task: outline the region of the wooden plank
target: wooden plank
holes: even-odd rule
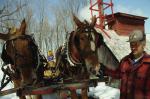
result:
[[[48,94],[52,93],[61,88],[61,85],[59,84],[57,85],[52,85],[38,88],[31,87],[25,88],[27,89],[22,90],[22,94],[25,95],[31,95],[44,94]]]
[[[88,87],[88,82],[80,82],[78,83],[69,83],[65,84],[61,83],[50,85],[51,86],[39,87],[40,88],[36,87],[29,86],[22,88],[15,88],[9,89],[2,91],[0,91],[0,96],[8,95],[9,94],[16,93],[18,91],[23,95],[30,95],[45,94],[49,94],[54,92],[58,90],[73,90],[80,89],[86,87]]]
[[[2,96],[14,93],[18,90],[20,89],[18,88],[12,88],[10,89],[5,90],[1,91],[0,92],[0,96]]]
[[[29,86],[22,88],[13,88],[1,91],[0,92],[0,96],[8,95],[9,94],[16,93],[17,91],[21,91],[22,94],[30,95],[33,94],[34,96],[35,93],[40,94],[40,93],[39,93],[38,92],[39,91],[41,91],[41,93],[42,94],[42,90],[43,92],[46,91],[51,92],[57,88],[61,86],[58,85],[49,85],[51,86],[41,87],[40,88]]]
[[[53,85],[45,87],[37,88],[33,89],[35,88],[30,88],[25,90],[24,89],[22,93],[25,95],[30,95],[45,94],[50,94],[59,90],[73,90],[80,89],[86,87],[88,87],[88,83],[83,82],[81,83],[71,83],[63,84]]]

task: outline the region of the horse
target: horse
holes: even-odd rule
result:
[[[110,69],[114,70],[118,68],[119,66],[119,61],[114,54],[107,45],[104,41],[104,39],[102,35],[100,34],[102,33],[100,33],[95,30],[94,29],[94,34],[92,29],[89,33],[88,31],[89,35],[93,35],[94,38],[95,36],[95,41],[93,45],[95,44],[95,54],[91,55],[90,53],[87,53],[85,54],[90,57],[85,58],[86,65],[89,67],[90,67],[90,72],[95,75],[101,78],[102,77],[106,74],[102,73],[104,72],[99,70],[102,70],[100,69],[101,65],[102,65]],[[80,26],[84,26],[82,22],[80,20],[76,19],[77,21],[76,23],[80,24],[78,25]],[[96,17],[91,18],[95,21],[96,24]],[[111,81],[108,82],[111,83]],[[85,51],[84,49],[83,52]],[[93,64],[90,64],[91,63]]]
[[[90,56],[85,58],[84,56],[85,62],[87,67],[90,67],[90,70],[89,71],[93,74],[100,77],[100,78],[106,74],[102,73],[104,72],[99,70],[102,70],[100,69],[101,65],[102,65],[110,69],[114,70],[118,68],[119,66],[119,61],[114,54],[107,45],[104,41],[104,39],[101,33],[97,32],[95,29],[91,29],[91,26],[88,33],[90,34],[88,35],[92,35],[95,39],[95,41],[93,45],[96,47],[94,47],[95,49],[94,53],[92,56],[90,53],[86,53],[87,56]],[[78,19],[74,19],[78,22],[76,22],[80,28],[81,27],[85,25]],[[95,21],[91,21],[94,23],[96,23],[96,21],[97,21],[95,16],[91,19]],[[84,48],[82,53],[85,53],[83,52],[87,50],[88,49],[84,50]],[[109,84],[111,82],[110,80]],[[85,22],[87,23],[86,20]]]
[[[0,39],[1,39],[7,42],[4,45],[1,57],[5,64],[11,64],[11,67],[8,72],[10,73],[11,79],[14,83],[14,87],[16,88],[19,87],[23,87],[27,85],[33,85],[39,78],[42,79],[42,69],[41,67],[37,67],[38,63],[37,64],[38,58],[38,48],[36,44],[35,43],[34,39],[29,35],[25,34],[26,28],[26,23],[25,18],[21,23],[21,24],[20,28],[16,29],[9,29],[8,33],[6,34],[0,33]],[[20,94],[20,99],[26,99],[25,96],[21,95]],[[36,74],[39,73],[41,74]],[[39,98],[40,99],[40,95]]]
[[[96,16],[93,16],[92,19],[92,23],[90,24],[85,20],[86,25],[78,19],[78,18],[74,16],[74,20],[77,26],[78,26],[77,31],[82,33],[80,35],[82,34],[86,37],[87,36],[89,41],[86,41],[86,42],[81,39],[83,39],[82,36],[79,36],[78,40],[75,38],[76,41],[74,42],[78,42],[76,45],[77,46],[81,46],[79,47],[83,50],[79,50],[82,51],[79,53],[84,54],[86,55],[84,57],[82,54],[82,59],[86,60],[85,61],[86,66],[91,68],[88,69],[90,69],[89,71],[93,73],[93,69],[94,69],[94,73],[95,75],[99,75],[100,65],[103,65],[110,69],[114,70],[118,68],[119,64],[119,61],[107,45],[104,41],[103,35],[101,33],[97,32],[95,28],[94,27],[96,23],[97,19],[96,21]],[[87,45],[91,46],[91,48],[91,50],[89,46],[89,48],[84,47]],[[90,50],[89,49],[92,51],[92,55],[90,51],[89,52],[86,50]],[[72,50],[74,49],[72,46]],[[78,59],[77,57],[74,58]],[[88,44],[85,43],[87,42]],[[79,44],[79,40],[80,42]],[[85,35],[86,33],[86,36]]]
[[[97,53],[97,47],[103,43],[103,36],[96,31],[94,27],[96,22],[96,18],[95,15],[92,19],[91,23],[90,23],[85,20],[82,22],[74,15],[73,14],[73,19],[77,27],[76,30],[71,32],[65,44],[57,49],[56,54],[56,66],[60,71],[60,76],[62,76],[63,80],[67,82],[77,82],[88,81],[89,79],[90,74],[91,76],[90,69],[94,66],[95,66],[99,65]],[[81,95],[82,99],[88,99],[87,92],[88,86],[84,88],[82,88],[82,92]],[[71,97],[72,99],[76,99],[78,98],[76,92],[76,90],[70,90],[72,94],[71,93]]]

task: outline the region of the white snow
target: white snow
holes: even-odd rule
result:
[[[120,90],[119,89],[110,87],[105,85],[105,82],[100,82],[99,81],[98,86],[94,87],[90,87],[89,90],[90,91],[89,94],[90,95],[97,98],[102,99],[119,99],[120,95]]]

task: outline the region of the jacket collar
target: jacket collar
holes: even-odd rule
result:
[[[144,62],[149,62],[150,64],[150,55],[148,54],[144,51],[143,53],[143,57],[140,59],[139,60],[143,59],[141,60]],[[130,60],[133,60],[133,54],[131,52],[128,56],[129,61]]]

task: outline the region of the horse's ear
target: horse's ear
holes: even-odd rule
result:
[[[20,32],[21,34],[25,34],[26,28],[26,22],[24,18],[22,22],[21,21]]]
[[[94,15],[91,20],[93,21],[91,22],[90,26],[94,27],[96,23],[97,20],[96,15]]]
[[[73,13],[73,19],[75,23],[78,27],[82,27],[83,25],[83,24]]]

